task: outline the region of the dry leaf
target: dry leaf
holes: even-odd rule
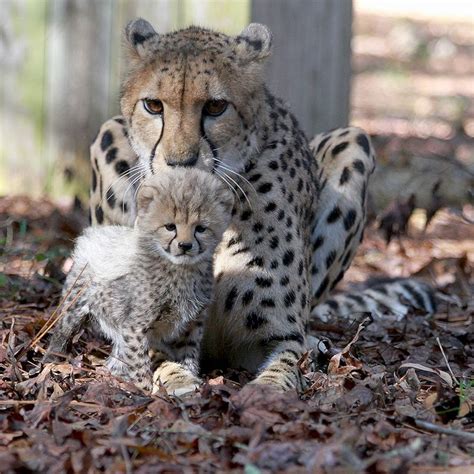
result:
[[[222,376],[218,376],[218,377],[211,379],[209,379],[208,384],[211,385],[223,385],[224,383],[224,377]]]
[[[412,368],[416,370],[419,376],[430,379],[431,375],[435,375],[436,376],[446,383],[452,388],[453,386],[453,381],[451,375],[447,372],[440,370],[440,369],[428,367],[421,364],[408,362],[400,365],[399,370]]]
[[[344,375],[348,374],[353,371],[362,368],[362,363],[358,360],[350,355],[350,350],[353,344],[357,342],[359,338],[360,333],[372,320],[369,318],[365,318],[359,325],[356,333],[352,340],[338,353],[333,356],[330,360],[328,367],[328,374],[335,375]],[[341,360],[343,357],[346,365],[341,366]]]

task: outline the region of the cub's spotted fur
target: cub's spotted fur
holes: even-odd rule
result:
[[[180,170],[149,177],[143,183],[138,194],[138,218],[135,228],[116,226],[90,228],[78,239],[74,254],[74,264],[64,287],[66,315],[60,322],[52,338],[48,354],[63,353],[67,350],[72,338],[89,317],[97,328],[113,342],[113,349],[108,364],[113,373],[124,376],[146,390],[152,389],[152,363],[148,350],[154,350],[154,360],[159,366],[155,374],[155,388],[161,381],[169,391],[180,393],[194,388],[197,384],[199,353],[205,310],[211,300],[213,253],[230,221],[230,214],[233,204],[233,196],[219,181],[209,174],[198,170]]]
[[[203,361],[207,367],[226,366],[243,367],[256,373],[255,383],[270,384],[280,389],[295,388],[299,383],[297,361],[315,338],[307,339],[306,326],[312,309],[325,300],[350,264],[364,231],[367,184],[374,167],[374,154],[368,137],[361,129],[347,128],[320,135],[309,145],[295,118],[284,103],[269,92],[264,83],[263,68],[271,49],[271,34],[264,25],[252,24],[236,37],[194,27],[163,35],[159,34],[145,20],[136,20],[126,30],[128,69],[123,83],[121,103],[123,116],[105,122],[92,148],[93,184],[91,196],[91,215],[94,226],[114,221],[131,225],[135,217],[132,188],[145,175],[158,174],[169,168],[190,167],[199,168],[215,174],[234,189],[239,198],[233,210],[233,218],[215,257],[216,299],[211,306],[203,341]],[[124,173],[117,169],[117,163],[123,163]]]

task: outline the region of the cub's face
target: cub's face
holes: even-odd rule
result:
[[[146,235],[156,251],[176,264],[193,264],[205,259],[210,259],[230,222],[233,203],[233,195],[215,178],[204,171],[177,169],[158,176],[152,176],[146,179],[140,190],[138,197],[138,214],[137,227],[142,234]]]
[[[263,91],[262,66],[263,59],[270,54],[271,35],[265,26],[252,24],[236,38],[194,27],[161,36],[145,21],[140,19],[133,22],[126,29],[127,66],[128,70],[122,86],[121,111],[128,121],[130,142],[139,157],[143,171],[147,174],[159,173],[164,169],[182,167],[192,167],[209,171],[230,168],[235,171],[241,171],[245,159],[254,152],[256,145],[255,131],[252,126],[256,108],[255,97]]]

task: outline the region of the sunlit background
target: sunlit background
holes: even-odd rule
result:
[[[474,160],[474,4],[471,0],[431,1],[398,1],[356,0],[352,4],[347,0],[83,0],[0,0],[0,194],[48,195],[54,198],[77,195],[86,199],[89,176],[87,156],[89,145],[102,121],[119,112],[118,95],[121,68],[120,45],[123,26],[135,16],[146,17],[160,33],[191,24],[208,26],[236,35],[250,20],[271,24],[275,39],[275,56],[269,73],[272,86],[288,100],[310,138],[317,132],[350,123],[364,127],[373,136],[382,168],[373,185],[388,195],[381,206],[400,191],[426,183],[427,195],[442,175],[443,197],[448,205],[462,205],[472,184]]]

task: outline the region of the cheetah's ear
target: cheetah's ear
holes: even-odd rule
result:
[[[145,214],[148,210],[150,205],[155,198],[157,191],[155,187],[146,185],[143,185],[140,189],[137,199],[138,216]]]
[[[150,44],[152,39],[156,40],[160,37],[151,24],[142,18],[138,18],[129,22],[125,29],[125,38],[130,51],[132,53],[138,54],[139,57],[144,58],[148,53]]]
[[[268,27],[262,24],[256,23],[251,23],[235,38],[237,54],[243,59],[247,61],[256,61],[264,59],[271,54],[272,44],[272,34]]]

